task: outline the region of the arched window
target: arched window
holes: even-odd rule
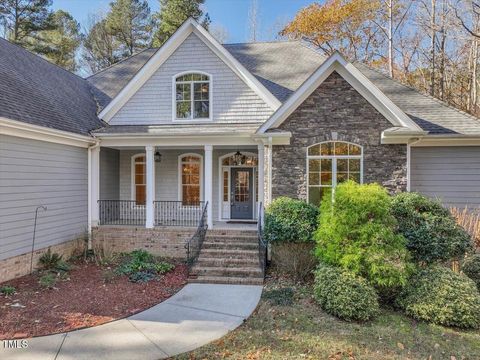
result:
[[[132,199],[135,200],[137,205],[145,205],[146,201],[146,159],[145,154],[137,154],[132,157]]]
[[[181,74],[175,77],[175,90],[174,119],[179,120],[210,120],[211,110],[210,108],[211,104],[210,98],[211,92],[210,85],[210,75],[203,73],[188,73],[184,74]]]
[[[202,157],[197,154],[184,154],[179,156],[179,177],[180,183],[179,196],[183,205],[198,205],[201,200],[202,167]]]
[[[361,146],[352,143],[336,141],[330,141],[313,145],[308,148],[307,161],[307,169],[308,175],[307,179],[308,197],[308,201],[313,204],[319,205],[322,198],[325,193],[340,183],[348,180],[352,180],[360,183],[364,180],[362,179],[363,171],[363,151]]]

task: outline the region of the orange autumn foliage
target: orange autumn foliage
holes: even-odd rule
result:
[[[297,13],[294,19],[282,30],[281,35],[288,36],[294,38],[306,38],[315,45],[324,48],[330,48],[334,50],[335,46],[329,43],[339,39],[347,39],[351,42],[360,41],[360,32],[369,31],[364,25],[370,20],[374,18],[381,5],[379,1],[375,0],[329,0],[324,4],[314,3],[304,8]],[[345,49],[337,48],[341,51]]]

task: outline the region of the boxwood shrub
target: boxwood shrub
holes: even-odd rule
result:
[[[462,265],[462,270],[464,274],[474,281],[476,285],[480,292],[480,254],[474,254],[465,259]]]
[[[398,230],[407,240],[407,246],[411,253],[414,260],[424,264],[429,264],[458,259],[471,249],[473,244],[469,234],[457,224],[447,209],[443,208],[440,203],[417,193],[401,193],[394,197],[392,203],[392,213],[398,221]]]
[[[396,220],[391,214],[391,199],[386,190],[377,184],[360,185],[353,182],[346,182],[337,186],[333,202],[331,196],[324,196],[320,209],[319,226],[315,236],[317,241],[316,254],[319,260],[331,265],[338,266],[366,279],[372,285],[382,289],[386,289],[401,286],[406,283],[409,275],[409,260],[405,237],[395,233],[396,225]]]
[[[272,202],[266,209],[265,214],[265,220],[264,235],[266,240],[272,243],[280,243],[291,242],[295,243],[308,242],[313,242],[313,235],[316,228],[318,213],[318,208],[301,200],[294,199],[286,197],[279,197]]]
[[[407,286],[405,287],[396,302],[400,308],[404,309],[407,314],[417,319],[426,321],[445,326],[452,326],[462,328],[476,328],[480,327],[480,295],[473,281],[464,275],[456,273],[447,268],[436,266],[431,266],[421,270],[411,278]]]
[[[363,279],[343,269],[322,264],[318,268],[315,273],[315,278],[314,297],[321,307],[328,313],[345,320],[368,321],[377,315],[379,311],[378,297],[374,289]]]

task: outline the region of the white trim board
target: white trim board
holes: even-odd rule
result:
[[[399,108],[353,65],[347,61],[336,51],[320,66],[270,118],[258,129],[257,134],[263,134],[269,129],[276,128],[286,120],[313,92],[316,89],[327,79],[329,75],[335,71],[341,76],[388,120],[395,126],[407,128],[420,134],[426,133]]]
[[[23,122],[0,117],[0,134],[5,135],[55,143],[60,144],[86,148],[93,144],[98,143],[98,140],[91,137],[55,129],[47,128],[42,126],[34,125]]]
[[[220,44],[197,22],[192,18],[188,18],[182,25],[152,57],[147,62],[107,106],[99,113],[99,118],[109,123],[111,119],[142,86],[175,51],[185,40],[191,33],[195,33],[223,62],[261,98],[274,110],[277,110],[281,105],[280,101],[257,79]]]

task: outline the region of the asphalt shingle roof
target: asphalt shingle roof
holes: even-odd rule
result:
[[[258,79],[274,95],[283,103],[327,58],[323,55],[299,41],[226,44],[223,46]],[[469,135],[480,134],[480,119],[458,110],[439,100],[412,89],[361,63],[353,64],[375,85],[422,128],[432,134],[450,134]],[[128,82],[139,69],[147,62],[157,49],[148,49],[87,79],[105,95],[100,104],[104,107]]]
[[[90,131],[103,126],[103,122],[98,119],[96,115],[97,105],[92,95],[90,84],[80,77],[63,69],[20,47],[0,38],[0,116],[10,119],[64,131],[87,135]]]

